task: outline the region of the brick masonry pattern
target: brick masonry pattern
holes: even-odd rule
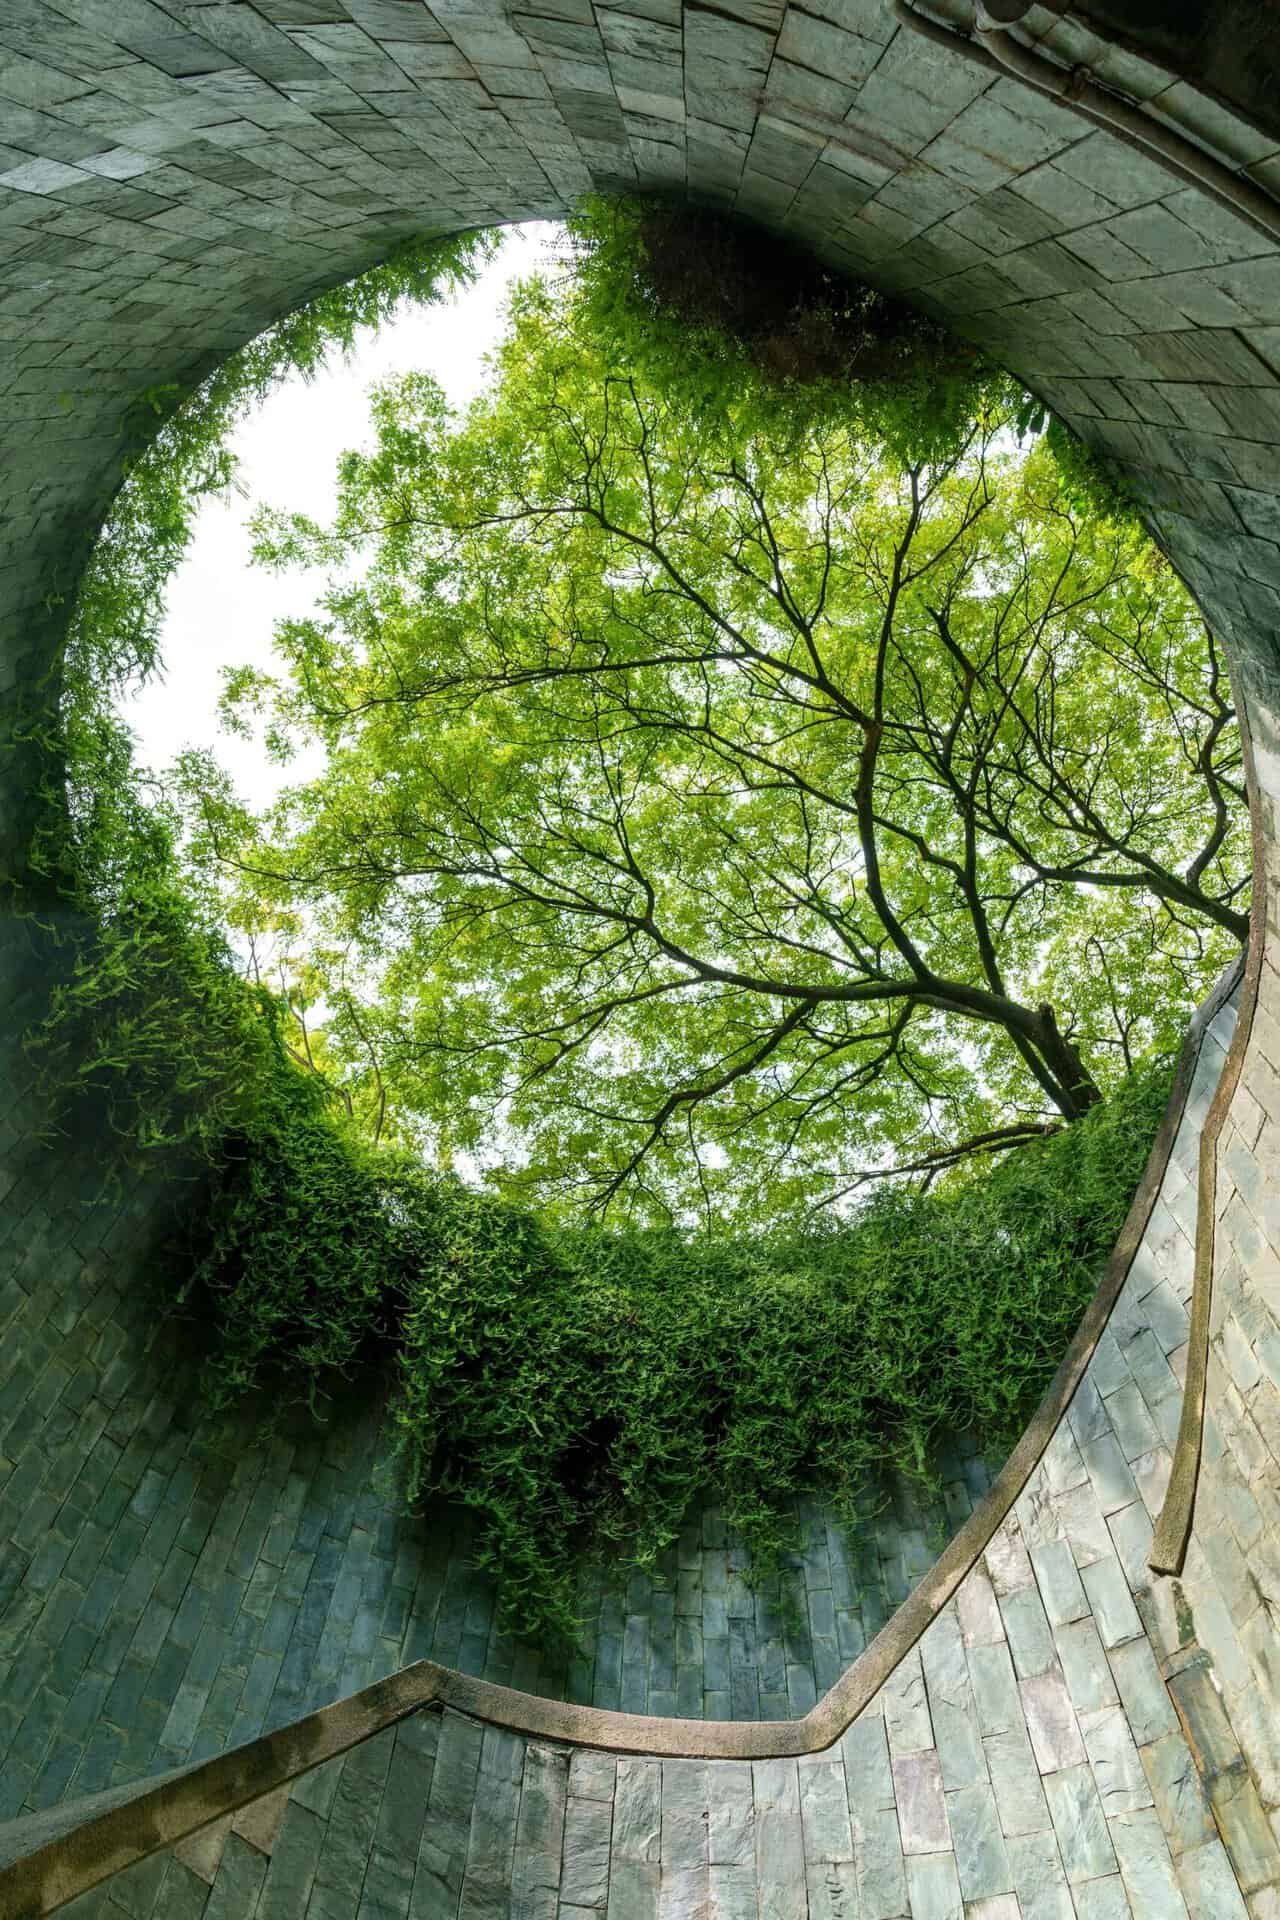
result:
[[[139,390],[195,375],[289,304],[378,258],[400,234],[557,211],[585,186],[673,185],[714,196],[931,305],[995,350],[1088,437],[1126,462],[1160,535],[1230,646],[1257,744],[1269,902],[1277,897],[1276,799],[1280,794],[1275,635],[1280,628],[1280,254],[1262,235],[1066,111],[899,29],[885,0],[737,0],[710,11],[661,0],[616,9],[567,0],[429,8],[399,0],[0,0],[0,370],[6,458],[0,477],[0,698],[39,679],[57,637],[59,606],[120,468],[121,421]],[[998,1597],[1021,1696],[1035,1703],[1052,1830],[1118,1871],[1078,1873],[1039,1889],[967,1896],[964,1847],[906,1850],[912,1912],[958,1913],[948,1851],[968,1910],[990,1920],[1021,1912],[1234,1912],[1218,1855],[1179,1839],[1166,1803],[1192,1807],[1170,1746],[1149,1805],[1106,1803],[1140,1791],[1117,1727],[1147,1756],[1164,1697],[1200,1742],[1212,1812],[1255,1920],[1279,1910],[1267,1878],[1280,1785],[1276,1554],[1280,1468],[1274,1196],[1280,979],[1268,955],[1249,1054],[1220,1148],[1213,1340],[1204,1472],[1184,1578],[1147,1584],[1140,1567],[1176,1403],[1177,1280],[1163,1272],[1099,1349],[1116,1370],[1068,1425],[1087,1478],[1052,1487],[1048,1460],[1017,1510],[1034,1578]],[[5,1058],[0,1373],[27,1368],[6,1418],[0,1492],[10,1530],[40,1501],[79,1504],[88,1532],[119,1501],[112,1536],[129,1605],[158,1570],[172,1513],[147,1473],[175,1474],[188,1441],[128,1374],[132,1263],[153,1233],[157,1197],[140,1189],[115,1209],[96,1204],[92,1156],[36,1154],[20,1049]],[[1251,128],[1167,74],[1035,6],[1022,24],[1273,190],[1280,186],[1280,155]],[[0,1577],[47,1596],[24,1632],[25,1705],[48,1704],[85,1649],[71,1544],[31,1523]],[[931,1787],[916,1754],[946,1751],[942,1736],[897,1757],[927,1840],[985,1828],[968,1786]],[[41,998],[17,928],[2,928],[0,950],[12,1037]],[[1090,1620],[1099,1639],[1119,1707],[1075,1701],[1091,1667]],[[1106,1639],[1124,1612],[1113,1556],[1138,1594],[1146,1638]],[[1167,1260],[1194,1211],[1194,1170],[1167,1204]],[[1043,1606],[1060,1668],[1019,1673],[1016,1648],[1046,1649],[1035,1607]],[[48,1437],[49,1469],[15,1456],[26,1407]],[[69,1365],[80,1326],[107,1300],[91,1368]],[[1064,1685],[1106,1824],[1107,1856],[1063,1703]],[[1003,1837],[1009,1862],[1048,1855],[1035,1827]],[[96,1737],[98,1703],[78,1691],[66,1700]],[[845,1895],[812,1894],[814,1912],[855,1912]],[[797,1830],[789,1812],[767,1825],[785,1852]],[[1108,1511],[1099,1485],[1127,1492],[1126,1472],[1139,1495]],[[21,816],[9,770],[0,827]],[[326,1649],[341,1684],[352,1639]],[[223,1910],[248,1912],[244,1882]],[[129,1756],[98,1751],[108,1775]]]
[[[1046,1920],[1133,1915],[1139,1920],[1241,1920],[1272,1911],[1280,1854],[1219,1698],[1191,1605],[1145,1566],[1179,1415],[1193,1247],[1179,1216],[1195,1170],[1199,1133],[1235,1017],[1229,1004],[1210,1028],[1157,1206],[1111,1322],[1049,1448],[981,1559],[880,1693],[831,1750],[795,1761],[661,1761],[554,1747],[448,1713],[417,1715],[238,1817],[122,1875],[68,1909],[86,1920],[157,1915],[368,1916],[638,1920],[964,1920]]]
[[[901,1484],[851,1540],[812,1502],[796,1509],[797,1546],[780,1579],[750,1583],[746,1558],[714,1506],[696,1515],[652,1574],[584,1570],[581,1650],[557,1661],[497,1631],[492,1583],[473,1569],[466,1518],[445,1508],[409,1518],[383,1479],[377,1411],[344,1407],[320,1433],[308,1424],[264,1442],[258,1410],[224,1423],[193,1417],[170,1339],[146,1345],[151,1314],[130,1315],[94,1263],[76,1270],[89,1299],[63,1296],[55,1309],[66,1334],[51,1353],[46,1328],[52,1298],[43,1290],[15,1318],[0,1387],[0,1524],[6,1546],[0,1588],[0,1819],[220,1753],[423,1657],[522,1690],[608,1708],[700,1718],[783,1719],[804,1714],[902,1601],[990,1479],[980,1458],[957,1452],[947,1461],[946,1504],[929,1511]]]

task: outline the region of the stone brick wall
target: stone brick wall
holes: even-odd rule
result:
[[[1229,1005],[1211,1027],[1152,1219],[1110,1322],[1060,1427],[1011,1512],[959,1589],[836,1746],[797,1760],[660,1760],[551,1745],[453,1714],[416,1716],[239,1815],[140,1865],[68,1909],[91,1920],[176,1913],[318,1920],[331,1915],[551,1916],[553,1920],[757,1920],[1020,1920],[1243,1920],[1275,1913],[1280,1851],[1218,1693],[1221,1678],[1184,1616],[1174,1655],[1158,1660],[1171,1592],[1145,1565],[1178,1420],[1193,1258],[1186,1195],[1194,1187],[1199,1135],[1233,1023]]]
[[[201,1416],[171,1339],[154,1337],[154,1311],[129,1290],[129,1264],[72,1249],[59,1286],[47,1280],[13,1317],[0,1376],[0,1820],[145,1777],[245,1742],[423,1657],[525,1691],[626,1711],[721,1719],[798,1718],[829,1688],[902,1600],[990,1480],[980,1460],[958,1452],[947,1465],[947,1507],[932,1513],[905,1487],[850,1540],[814,1505],[797,1511],[798,1551],[782,1579],[750,1586],[744,1555],[713,1508],[695,1516],[652,1576],[594,1568],[582,1577],[583,1639],[576,1656],[555,1656],[497,1631],[493,1583],[471,1567],[471,1534],[463,1515],[440,1509],[419,1520],[404,1515],[381,1470],[378,1409],[339,1406],[325,1431],[304,1422],[264,1439],[260,1410],[221,1423]]]
[[[377,259],[397,236],[561,210],[585,186],[686,188],[733,206],[911,294],[993,349],[1094,442],[1126,463],[1169,550],[1227,642],[1253,722],[1273,901],[1280,790],[1280,251],[1273,239],[1013,80],[983,70],[903,28],[886,0],[729,0],[713,10],[671,0],[0,0],[0,701],[46,674],[85,545],[120,470],[121,421],[147,387],[192,378],[288,305]],[[87,1672],[98,1603],[80,1615],[96,1577],[49,1521],[51,1501],[111,1536],[146,1763],[120,1747],[107,1769],[149,1765],[162,1746],[179,1696],[144,1691],[167,1644],[186,1654],[176,1732],[187,1732],[214,1703],[221,1662],[155,1592],[169,1554],[200,1564],[222,1502],[253,1499],[238,1462],[198,1463],[232,1480],[193,1522],[171,1489],[192,1473],[184,1432],[119,1360],[139,1312],[132,1264],[155,1232],[155,1196],[139,1190],[118,1207],[96,1201],[92,1153],[35,1149],[20,1047],[41,972],[16,924],[0,930],[6,1099],[0,1113],[0,1509],[21,1646],[22,1704],[98,1741],[94,1766],[107,1766],[101,1702],[72,1678]],[[1275,1075],[1280,1001],[1270,952],[1251,1047],[1223,1142],[1205,1467],[1179,1613],[1173,1583],[1143,1581],[1136,1543],[1159,1458],[1107,1533],[1150,1612],[1148,1652],[1224,1762],[1208,1783],[1255,1917],[1275,1911],[1258,1823],[1280,1800],[1275,1553],[1280,1445],[1276,1373]],[[1063,1832],[1092,1834],[1078,1894],[1020,1873],[1045,1847],[1029,1835],[1005,1834],[1015,1893],[965,1894],[985,1920],[1015,1912],[1176,1913],[1155,1800],[1111,1807],[1107,1740],[1120,1723],[1109,1698],[1076,1721],[1107,1823],[1062,1783],[1049,1796]],[[1247,122],[1166,69],[1082,38],[1073,23],[1035,9],[1043,50],[1088,61],[1243,174],[1274,189],[1280,153]],[[1148,1341],[1131,1339],[1125,1383],[1100,1393],[1121,1454],[1176,1402]],[[959,1911],[951,1877],[986,1887],[929,1814],[904,1882],[916,1913]],[[1173,1838],[1181,1894],[1193,1915],[1232,1909],[1192,1818]],[[799,1776],[783,1770],[753,1787],[782,1859],[799,1844]],[[1147,1729],[1135,1672],[1146,1660],[1098,1630],[1123,1712]],[[0,842],[21,839],[24,767],[0,762]],[[40,1489],[15,1444],[38,1422],[53,1477]],[[315,1636],[339,1685],[373,1654]],[[251,1667],[234,1704],[217,1692],[214,1721],[223,1740],[237,1724]],[[24,1797],[53,1756],[19,1753]],[[879,1806],[857,1828],[874,1862]],[[810,1874],[813,1913],[841,1910]],[[306,1588],[271,1592],[304,1618]],[[281,1459],[262,1456],[281,1496],[290,1482]],[[75,1342],[96,1327],[86,1373]]]

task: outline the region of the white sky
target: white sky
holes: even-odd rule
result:
[[[336,460],[345,449],[370,444],[368,388],[391,375],[416,369],[434,373],[455,405],[467,402],[484,380],[483,358],[499,338],[506,292],[512,280],[546,265],[545,251],[561,230],[548,222],[506,230],[497,256],[472,287],[452,304],[409,309],[309,383],[290,378],[232,436],[246,495],[207,501],[200,511],[188,556],[170,583],[162,646],[163,674],[136,692],[123,708],[125,717],[137,736],[139,762],[158,769],[186,746],[213,747],[244,800],[260,809],[286,784],[307,772],[300,760],[283,769],[271,764],[254,744],[218,732],[216,709],[224,667],[248,662],[268,666],[275,620],[307,612],[322,575],[274,575],[250,565],[249,516],[260,502],[327,520],[336,504]]]

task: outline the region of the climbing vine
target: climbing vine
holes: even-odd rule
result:
[[[406,297],[435,298],[471,274],[489,242],[476,236],[406,248],[381,270],[304,308],[210,374],[191,398],[159,390],[133,420],[126,478],[72,610],[59,706],[39,719],[50,775],[31,863],[62,903],[40,921],[50,951],[50,1009],[28,1038],[52,1133],[88,1106],[100,1123],[105,1165],[162,1170],[187,1182],[181,1222],[162,1254],[163,1293],[200,1333],[206,1393],[220,1407],[254,1394],[305,1401],[318,1415],[342,1382],[390,1380],[392,1430],[409,1500],[450,1495],[475,1511],[481,1560],[498,1574],[504,1623],[525,1633],[572,1639],[575,1555],[592,1542],[648,1563],[674,1538],[690,1502],[714,1486],[762,1567],[778,1561],[794,1494],[815,1487],[847,1508],[886,1465],[928,1477],[931,1446],[942,1430],[969,1430],[993,1453],[1009,1447],[1053,1370],[1122,1220],[1168,1089],[1164,1066],[1145,1067],[1079,1123],[988,1172],[960,1171],[926,1194],[883,1189],[855,1219],[756,1239],[554,1225],[368,1139],[319,1075],[300,1072],[288,1049],[282,1005],[240,974],[227,939],[216,886],[183,856],[180,805],[140,775],[111,701],[128,682],[155,670],[164,585],[189,544],[198,501],[234,482],[228,430],[288,370],[307,372]],[[728,349],[720,312],[701,311],[687,360],[688,331],[669,308],[670,277],[643,315],[651,352],[718,406],[749,361],[760,407],[854,382],[887,439],[943,435],[1000,380],[972,354],[891,302],[850,297],[811,277],[799,322],[762,312]],[[624,227],[601,239],[593,298],[631,298],[603,269]]]

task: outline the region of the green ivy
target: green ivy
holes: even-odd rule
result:
[[[1074,509],[1114,520],[1137,520],[1137,501],[1115,468],[975,347],[919,308],[820,263],[789,240],[733,216],[662,197],[585,198],[568,224],[573,274],[595,323],[645,375],[698,410],[764,410],[801,430],[816,415],[848,413],[906,463],[941,458],[964,439],[976,418],[1006,418],[1020,437],[1042,434],[1061,476],[1063,497]]]
[[[644,377],[697,411],[731,413],[738,422],[761,413],[801,435],[816,415],[849,414],[904,461],[939,458],[963,440],[978,416],[1012,407],[1019,389],[960,336],[906,302],[822,265],[786,239],[729,215],[663,198],[586,198],[568,222],[573,277],[592,324]]]
[[[482,1560],[500,1577],[503,1623],[526,1634],[573,1637],[576,1554],[590,1541],[649,1563],[674,1537],[692,1500],[714,1487],[764,1569],[782,1552],[794,1494],[816,1488],[849,1510],[885,1465],[925,1475],[939,1433],[970,1430],[994,1453],[1011,1445],[1057,1363],[1122,1221],[1167,1092],[1167,1073],[1146,1069],[1085,1119],[982,1176],[956,1176],[927,1195],[884,1190],[854,1222],[753,1241],[556,1228],[365,1141],[324,1087],[290,1060],[278,1004],[238,976],[213,894],[182,864],[179,814],[140,778],[109,700],[128,680],[153,669],[164,584],[188,543],[198,500],[232,480],[228,428],[287,368],[307,369],[406,294],[429,295],[472,270],[484,241],[431,242],[289,319],[213,373],[191,401],[160,392],[134,426],[139,446],[73,613],[60,712],[43,716],[52,768],[33,866],[53,878],[64,909],[48,917],[52,999],[29,1043],[53,1128],[90,1109],[101,1123],[105,1164],[185,1176],[187,1203],[166,1264],[169,1293],[207,1332],[206,1391],[217,1406],[263,1388],[321,1410],[341,1381],[392,1374],[392,1423],[409,1499],[455,1496],[476,1512]],[[918,369],[898,383],[885,420],[904,423]]]
[[[188,1167],[216,1160],[222,1141],[278,1096],[280,1062],[287,1066],[273,1003],[237,978],[210,873],[181,858],[182,811],[163,786],[135,766],[132,737],[113,710],[120,693],[156,671],[165,589],[190,542],[201,501],[235,483],[236,465],[227,441],[234,426],[288,374],[314,375],[333,351],[349,352],[361,330],[381,325],[402,302],[437,302],[471,279],[493,250],[493,235],[474,233],[406,243],[371,272],[321,295],[227,358],[185,397],[167,387],[144,396],[126,423],[125,474],[73,602],[57,672],[42,690],[43,706],[21,723],[19,737],[39,747],[44,773],[36,831],[11,903],[30,917],[47,965],[49,1011],[28,1038],[51,1134],[88,1098],[112,1149],[103,1159],[108,1173],[154,1164],[158,1153]],[[32,907],[32,879],[40,883],[38,907]]]
[[[674,1539],[692,1502],[714,1490],[763,1572],[775,1567],[788,1543],[788,1514],[798,1492],[819,1491],[853,1524],[857,1503],[885,1467],[927,1480],[940,1436],[968,1432],[993,1456],[1011,1448],[1058,1364],[1123,1221],[1169,1091],[1168,1071],[1147,1068],[1084,1120],[987,1171],[925,1194],[884,1189],[856,1220],[805,1233],[750,1240],[548,1226],[530,1214],[344,1137],[333,1117],[282,1101],[220,1163],[205,1214],[189,1226],[178,1270],[197,1269],[201,1320],[215,1332],[205,1382],[218,1404],[256,1387],[320,1404],[328,1388],[390,1363],[393,1430],[410,1503],[438,1494],[459,1499],[477,1516],[478,1560],[498,1576],[504,1626],[542,1639],[573,1638],[575,1573],[584,1546],[648,1564]]]

